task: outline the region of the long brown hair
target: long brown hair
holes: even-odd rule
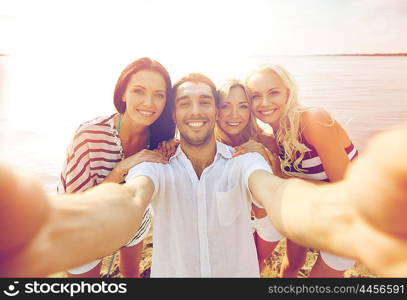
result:
[[[124,113],[126,109],[126,103],[122,100],[123,94],[124,94],[131,76],[142,70],[147,70],[159,73],[163,78],[166,84],[166,103],[160,116],[154,123],[150,125],[150,149],[154,149],[162,141],[172,139],[175,134],[175,124],[172,119],[171,114],[171,99],[172,91],[171,80],[168,71],[158,62],[147,57],[144,57],[136,60],[127,66],[122,72],[117,81],[114,93],[114,105],[119,113]]]

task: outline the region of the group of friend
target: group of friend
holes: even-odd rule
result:
[[[48,218],[44,222],[56,232],[43,233],[43,238],[52,233],[55,238],[51,251],[71,250],[70,257],[56,263],[49,262],[50,267],[33,267],[33,275],[40,275],[68,267],[68,277],[99,277],[102,257],[120,248],[120,270],[124,277],[139,277],[139,266],[143,244],[154,215],[153,238],[152,277],[259,277],[266,258],[270,257],[279,240],[287,236],[286,251],[280,273],[280,277],[296,277],[305,260],[308,246],[321,250],[310,277],[339,277],[357,261],[367,264],[371,271],[386,275],[387,270],[397,275],[404,274],[400,266],[403,256],[383,253],[383,261],[397,262],[393,268],[384,269],[377,257],[373,258],[360,244],[373,239],[380,244],[379,236],[387,242],[383,247],[395,244],[400,250],[406,248],[405,227],[398,229],[405,221],[397,219],[399,209],[392,206],[392,202],[377,199],[380,191],[373,197],[366,192],[360,177],[373,162],[356,159],[359,153],[342,127],[322,108],[305,107],[300,104],[295,80],[283,67],[274,65],[262,66],[249,75],[244,82],[234,79],[228,80],[218,89],[208,77],[199,73],[188,74],[172,85],[168,72],[161,64],[148,58],[141,58],[128,65],[117,80],[113,101],[118,112],[110,116],[96,118],[81,125],[76,132],[67,154],[58,188],[59,195],[51,202],[60,207],[58,231]],[[394,192],[394,205],[403,205],[403,182]],[[385,213],[376,208],[379,204],[388,206],[386,213],[392,216],[385,222],[379,218]],[[19,261],[31,256],[27,254],[8,263],[14,271]],[[256,119],[271,126],[272,133],[261,128]],[[385,187],[382,196],[391,197]],[[343,180],[348,169],[352,175]],[[69,198],[75,193],[80,198]],[[398,134],[407,134],[402,129]]]

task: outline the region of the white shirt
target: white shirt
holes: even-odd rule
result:
[[[213,163],[202,171],[200,180],[197,176],[190,161],[179,146],[168,164],[151,163],[145,162],[134,167],[129,171],[126,181],[138,176],[148,176],[152,181],[155,188],[152,200],[154,215],[153,238],[153,251],[151,277],[259,277],[259,272],[257,254],[252,232],[250,215],[252,199],[248,187],[249,176],[256,170],[265,170],[271,173],[271,169],[262,156],[256,153],[249,153],[232,159],[234,149],[217,141],[217,150]]]

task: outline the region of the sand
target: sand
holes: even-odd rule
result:
[[[280,268],[285,251],[285,239],[278,244],[271,257],[265,261],[265,266],[261,274],[261,278],[275,278],[279,277]],[[144,241],[144,248],[142,254],[142,260],[140,264],[141,277],[146,278],[150,277],[151,260],[153,243],[152,242],[152,228]],[[104,258],[102,266],[101,277],[108,278],[120,278],[124,277],[120,273],[118,265],[119,253],[117,252],[114,257],[114,260],[110,270],[110,274],[108,274],[109,267],[113,256],[109,256]],[[300,270],[298,277],[301,278],[308,277],[312,267],[316,260],[318,255],[318,252],[312,250],[308,250],[306,262]],[[367,268],[360,264],[356,263],[354,267],[345,272],[344,277],[348,278],[363,277],[376,277],[371,273],[369,272]],[[55,278],[66,277],[66,272],[61,272],[59,273],[53,274],[49,277]]]

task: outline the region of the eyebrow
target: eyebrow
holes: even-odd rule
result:
[[[214,99],[213,96],[212,96],[208,94],[203,94],[198,96],[200,97],[198,98],[203,99],[201,98],[206,99]],[[182,95],[184,96],[177,97],[175,101],[179,101],[188,99],[190,98],[189,95]]]
[[[145,87],[137,84],[130,86],[134,88],[136,87],[140,88],[144,90],[147,89]],[[166,93],[164,90],[157,90],[154,92],[161,92]]]
[[[279,89],[279,87],[274,87],[270,89],[266,92],[269,92],[276,89]]]
[[[145,87],[137,84],[133,84],[135,85],[132,85],[132,87],[140,87],[138,88],[147,89]]]
[[[238,102],[238,104],[249,103],[247,100],[242,101]],[[232,103],[229,101],[222,101],[223,104],[227,103],[228,104]]]
[[[213,99],[213,96],[212,96],[208,94],[202,94],[204,95],[200,95],[199,98],[212,99]]]
[[[189,99],[189,96],[187,95],[185,95],[183,96],[178,97],[174,100],[179,101]]]

